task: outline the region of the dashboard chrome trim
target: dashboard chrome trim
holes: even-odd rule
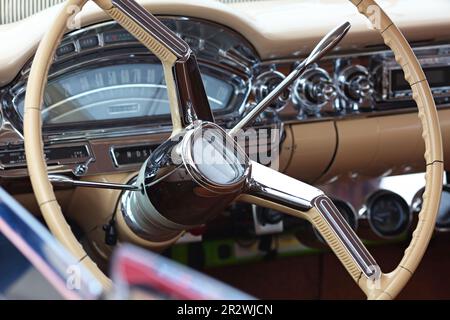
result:
[[[92,152],[90,148],[88,143],[68,143],[70,144],[58,145],[48,145],[44,147],[44,150],[54,149],[58,149],[74,147],[83,147],[88,157],[84,157],[76,159],[68,159],[70,158],[55,160],[48,165],[51,166],[58,166],[79,164],[81,162],[91,161],[95,161],[95,157]],[[11,164],[6,164],[0,163],[0,170],[26,168],[26,164],[24,161],[23,163]],[[25,155],[23,146],[16,148],[12,148],[0,149],[0,154],[8,152],[23,152]]]
[[[144,147],[157,147],[158,144],[152,143],[133,143],[135,144],[117,145],[111,145],[109,149],[109,153],[113,162],[114,166],[117,168],[132,168],[136,167],[137,164],[134,163],[130,164],[123,165],[119,164],[119,163],[115,154],[115,149],[119,148],[123,148]]]
[[[388,100],[386,92],[390,91],[388,86],[383,88],[383,83],[389,83],[389,79],[386,80],[385,65],[391,63],[399,68],[391,51],[378,48],[366,52],[356,51],[352,53],[346,52],[341,53],[336,52],[324,58],[318,63],[319,67],[325,69],[332,77],[335,85],[339,85],[339,75],[344,69],[354,66],[362,66],[367,69],[370,74],[370,80],[374,86],[374,92],[364,100],[356,101],[345,95],[343,91],[339,90],[338,96],[333,105],[323,109],[321,114],[308,114],[304,111],[308,108],[292,98],[277,115],[279,119],[287,124],[346,119],[389,115],[416,112],[416,105],[410,96],[395,100]],[[415,47],[414,51],[422,62],[436,63],[436,54],[443,55],[450,58],[450,44],[431,45],[427,43]],[[294,58],[278,59],[263,61],[258,67],[261,71],[268,70],[286,70],[285,73],[294,68],[303,58]],[[450,88],[437,88],[434,93],[437,99],[436,103],[439,108],[447,108],[450,104],[450,92],[446,94],[445,90]]]

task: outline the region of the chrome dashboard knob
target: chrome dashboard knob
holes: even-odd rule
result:
[[[349,85],[348,92],[350,97],[355,100],[366,99],[370,97],[373,93],[373,85],[371,81],[367,78],[367,76],[360,75],[352,78]]]
[[[326,80],[324,81],[320,81],[312,86],[311,93],[311,97],[320,104],[330,101],[335,99],[337,95],[337,91],[335,86],[334,85],[331,81]]]
[[[364,67],[360,65],[353,66],[349,66],[342,71],[338,77],[339,87],[347,99],[348,99],[352,102],[361,103],[371,99],[372,95],[374,92],[374,85],[370,78],[368,70]]]
[[[283,73],[274,70],[270,70],[262,73],[256,78],[255,84],[253,88],[253,92],[257,103],[261,101],[275,89],[286,77]],[[290,92],[287,88],[270,106],[270,108],[276,111],[283,109],[290,98]]]
[[[337,96],[337,89],[330,76],[326,70],[317,67],[306,71],[295,84],[293,88],[293,99],[298,108],[302,111],[304,111],[308,114],[317,114],[328,104],[332,104]]]

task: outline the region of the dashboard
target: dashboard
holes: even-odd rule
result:
[[[414,168],[410,165],[421,151],[417,131],[416,107],[402,73],[391,52],[378,43],[364,46],[340,48],[309,69],[255,121],[253,129],[280,130],[280,140],[262,142],[257,139],[248,142],[281,154],[280,170],[297,178],[319,185],[332,194],[336,203],[354,229],[372,229],[369,239],[375,235],[387,239],[404,235],[415,218],[413,213],[420,205],[420,190],[423,186],[421,178],[416,176],[411,190],[399,192],[397,187],[386,187],[380,178],[389,175],[419,172],[421,167]],[[136,172],[157,146],[169,136],[171,129],[168,101],[161,63],[116,22],[93,21],[87,25],[64,36],[56,52],[43,101],[43,130],[47,162],[50,173],[61,173],[88,179],[94,176]],[[206,92],[216,120],[224,128],[229,129],[259,102],[301,62],[307,51],[306,38],[298,45],[299,51],[288,50],[273,39],[273,51],[281,54],[268,54],[257,31],[245,32],[236,24],[232,27],[220,22],[221,16],[196,17],[192,15],[159,15],[160,19],[190,45],[198,59]],[[27,178],[23,141],[24,96],[31,63],[30,58],[13,79],[0,88],[1,116],[0,141],[0,180]],[[439,110],[447,112],[450,105],[450,42],[446,40],[414,43],[414,49],[427,74]],[[244,210],[244,219],[209,230],[215,237],[238,233],[242,226],[244,236],[256,230],[258,234],[276,233],[288,229],[305,228],[290,220],[280,218],[280,214],[254,207],[230,208],[229,218]],[[373,164],[381,167],[369,174],[371,179],[356,187],[361,193],[349,189],[341,180],[364,177],[365,169]],[[391,163],[374,152],[385,146],[393,154]],[[396,135],[409,139],[410,149],[399,145]],[[317,241],[313,229],[298,235],[305,244],[309,233]],[[450,229],[446,214],[442,216],[440,229]],[[353,155],[353,151],[360,147],[362,155]],[[313,158],[305,165],[305,157]],[[443,121],[448,131],[450,123]]]
[[[58,128],[79,130],[93,127],[112,127],[139,122],[153,123],[158,126],[170,123],[167,93],[161,63],[116,22],[107,22],[80,30],[66,36],[57,50],[55,60],[49,75],[49,81],[44,95],[43,110],[43,124],[45,129],[54,131]],[[202,77],[211,107],[218,117],[225,114],[230,115],[241,107],[249,93],[249,75],[241,68],[254,62],[251,52],[238,52],[244,40],[211,24],[205,22],[201,23],[191,19],[165,18],[163,20],[174,29],[188,31],[184,37],[197,52],[201,61]],[[20,129],[24,110],[25,85],[28,71],[26,66],[19,81],[8,90],[7,96],[14,110],[10,110],[10,114],[16,113],[14,125]],[[215,41],[199,38],[199,32],[218,36]],[[217,64],[230,65],[229,70]]]
[[[48,164],[58,170],[75,172],[87,163],[94,164],[88,174],[97,174],[126,171],[139,166],[153,148],[167,136],[171,128],[168,100],[162,67],[157,59],[116,22],[101,22],[69,33],[64,37],[56,51],[43,101],[43,128]],[[391,53],[380,46],[369,51],[331,55],[310,68],[257,119],[255,126],[259,128],[283,129],[284,125],[363,118],[392,114],[414,112],[415,106],[400,69]],[[250,42],[237,32],[214,22],[189,17],[161,16],[161,20],[187,42],[197,55],[206,92],[217,122],[226,128],[230,127],[268,94],[302,59],[292,58],[263,60]],[[0,135],[0,176],[26,176],[22,134],[25,91],[30,64],[29,60],[15,80],[1,90],[2,129]],[[416,51],[423,65],[440,108],[448,106],[450,95],[449,76],[450,44],[419,46]],[[130,142],[140,135],[148,135],[142,145]],[[103,139],[116,139],[110,142],[99,143]]]
[[[126,170],[130,170],[133,163],[137,167],[148,155],[149,145],[156,145],[171,129],[171,123],[167,93],[162,66],[158,60],[132,36],[115,22],[105,22],[78,30],[65,36],[55,54],[55,60],[49,73],[48,83],[45,91],[42,111],[44,139],[48,145],[46,152],[49,166],[56,165],[64,171],[72,170],[86,162],[95,162],[99,152],[91,142],[96,139],[132,137],[144,134],[157,134],[142,146],[130,146],[134,151],[128,159],[123,159],[123,154],[130,155],[121,145],[108,146],[109,151],[100,157],[111,164],[89,172],[90,174]],[[251,45],[236,32],[210,22],[181,17],[161,17],[165,24],[174,30],[188,42],[197,55],[207,96],[217,121],[222,124],[231,124],[241,115],[248,101],[252,86],[252,67],[257,64],[257,56]],[[31,62],[29,61],[14,82],[2,90],[1,97],[2,102],[3,136],[7,139],[0,140],[3,147],[0,151],[0,167],[7,176],[23,176],[27,173],[21,169],[25,166],[22,135],[26,84]]]

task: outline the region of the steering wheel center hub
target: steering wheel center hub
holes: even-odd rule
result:
[[[156,149],[143,166],[135,182],[141,187],[142,192],[125,192],[122,198],[121,205],[122,213],[129,227],[140,236],[153,241],[166,240],[180,232],[203,224],[212,219],[225,209],[244,189],[251,170],[250,160],[237,142],[218,125],[208,122],[196,121],[180,133],[171,137]]]

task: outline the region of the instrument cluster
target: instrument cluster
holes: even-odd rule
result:
[[[144,122],[158,126],[170,126],[170,114],[166,87],[161,63],[129,33],[115,22],[109,22],[72,32],[65,36],[57,50],[55,60],[49,73],[49,81],[44,94],[43,109],[43,120],[44,132],[73,131],[88,133],[90,129],[133,126]],[[200,61],[203,82],[211,107],[219,121],[237,117],[248,96],[251,78],[250,69],[256,61],[256,55],[245,41],[231,31],[220,28],[213,24],[177,18],[163,18],[162,20],[188,42]],[[29,65],[24,68],[22,76],[3,95],[5,113],[11,115],[11,122],[21,132],[24,109],[25,86],[29,70]],[[203,38],[206,33],[209,39]]]

